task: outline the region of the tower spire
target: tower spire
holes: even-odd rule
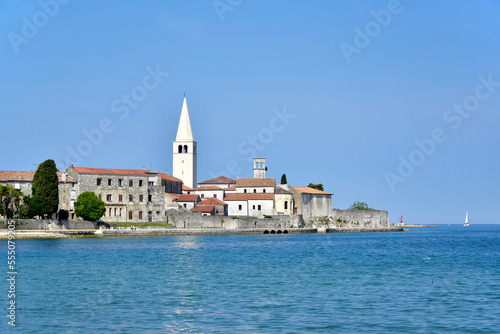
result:
[[[187,104],[186,98],[184,96],[184,99],[180,118],[179,123],[176,139],[176,141],[194,141],[190,119]]]

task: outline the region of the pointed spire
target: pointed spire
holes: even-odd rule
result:
[[[187,106],[186,98],[184,96],[184,99],[180,118],[177,135],[176,137],[176,141],[194,141],[189,114]]]

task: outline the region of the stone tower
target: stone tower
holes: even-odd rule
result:
[[[265,178],[266,171],[265,160],[267,159],[263,158],[254,158],[254,178]]]
[[[173,176],[182,180],[185,185],[193,189],[197,187],[197,144],[194,140],[187,105],[186,98],[184,99],[176,139],[173,143]]]

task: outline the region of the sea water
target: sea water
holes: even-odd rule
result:
[[[363,333],[500,333],[500,225],[473,225],[469,227],[441,225],[437,228],[413,228],[410,232],[282,235],[191,236],[170,237],[84,238],[31,240],[16,240],[16,332],[29,333]],[[5,316],[1,316],[0,333],[13,329],[7,323],[8,284],[5,280],[0,286]],[[2,241],[0,245],[7,257],[7,241]],[[5,276],[9,270],[4,260]]]

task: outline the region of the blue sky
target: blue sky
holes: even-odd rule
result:
[[[268,175],[279,179],[286,172],[289,183],[298,187],[321,182],[333,194],[334,208],[346,208],[356,201],[364,201],[374,208],[387,210],[392,223],[403,214],[407,223],[462,223],[468,210],[472,223],[500,223],[500,131],[500,62],[500,3],[496,1],[271,1],[222,0],[218,1],[0,1],[0,105],[2,133],[0,170],[36,170],[36,165],[51,157],[63,170],[71,150],[73,163],[86,167],[143,168],[172,172],[172,143],[175,138],[184,91],[187,97],[195,139],[198,143],[198,181],[222,174],[235,178],[252,176],[249,148],[254,147],[258,156],[267,157]],[[91,134],[92,144],[84,134]]]

